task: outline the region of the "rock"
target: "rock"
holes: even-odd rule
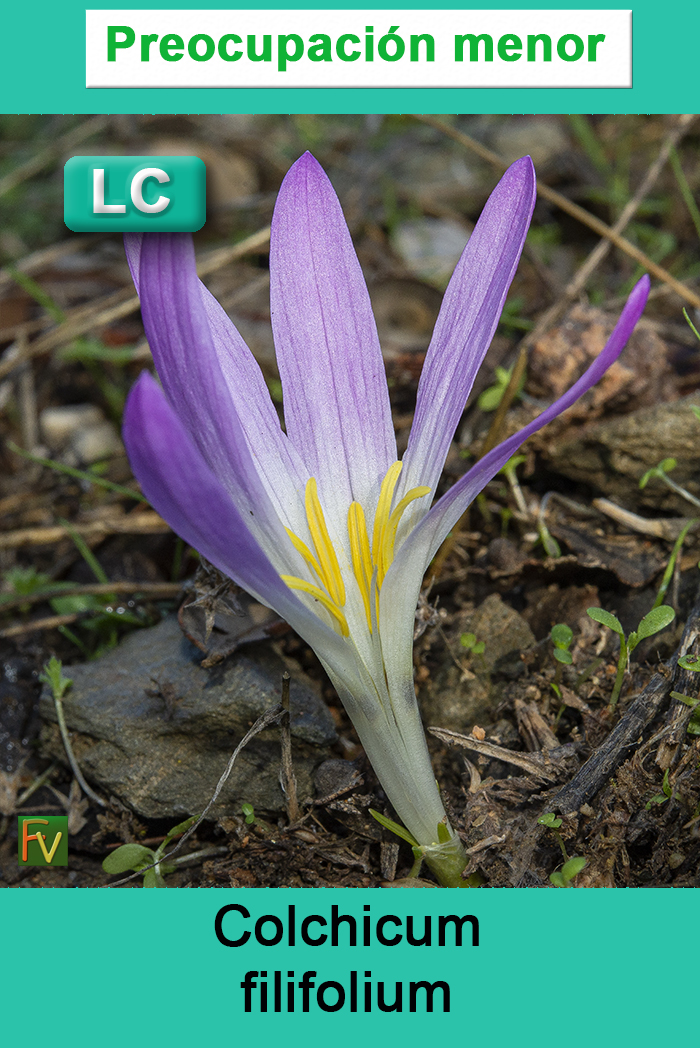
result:
[[[100,408],[91,404],[80,404],[45,408],[41,413],[39,419],[42,437],[49,446],[53,453],[60,453],[62,460],[72,466],[87,465],[109,457],[122,451],[122,446],[115,426],[107,419]]]
[[[321,798],[329,797],[346,789],[355,783],[360,773],[359,761],[349,761],[336,758],[332,758],[323,762],[316,770],[314,780],[317,795]]]
[[[106,420],[78,431],[73,437],[63,456],[68,465],[88,465],[110,457],[121,452],[123,448],[115,427],[111,422]]]
[[[53,451],[60,450],[83,428],[96,425],[104,421],[105,417],[100,408],[91,404],[75,404],[58,406],[45,408],[40,414],[39,420],[42,437]]]
[[[653,406],[662,401],[677,399],[679,383],[678,369],[668,346],[660,336],[644,324],[640,324],[633,333],[622,356],[612,365],[598,383],[579,400],[574,411],[566,416],[569,427],[572,419],[587,421],[605,414],[615,417],[640,408]],[[572,386],[602,351],[617,319],[597,307],[576,305],[569,311],[560,324],[551,329],[534,343],[528,364],[527,392],[539,398],[556,399]]]
[[[404,193],[422,209],[433,210],[436,206],[468,211],[477,216],[493,187],[493,175],[488,165],[473,156],[467,157],[461,146],[448,144],[444,148],[435,140],[420,147],[413,143],[409,149],[404,141],[395,153],[385,157],[385,175],[394,180],[400,189]]]
[[[202,654],[182,635],[174,616],[153,628],[133,633],[119,647],[98,661],[69,667],[65,672],[74,682],[64,698],[65,714],[77,759],[86,777],[107,795],[115,795],[143,817],[173,819],[203,811],[234,749],[260,714],[280,700],[284,661],[268,648],[251,646],[208,671],[201,667]],[[278,729],[273,727],[251,741],[240,754],[211,816],[237,813],[244,801],[269,812],[285,809],[279,782],[280,745]],[[327,746],[336,738],[331,715],[303,674],[293,673],[291,688],[293,758],[300,800],[311,794],[314,769],[330,755]],[[45,753],[66,761],[57,726],[47,724],[41,737]],[[56,721],[53,700],[45,688],[40,704],[45,721]]]
[[[392,246],[412,274],[440,288],[445,288],[468,240],[469,232],[458,222],[449,218],[424,217],[400,222],[392,235]]]
[[[689,397],[590,424],[571,440],[561,439],[543,449],[551,467],[559,473],[618,499],[625,508],[645,506],[687,516],[695,512],[686,500],[669,489],[662,481],[652,478],[642,491],[638,482],[645,472],[667,458],[676,458],[677,466],[670,474],[671,479],[696,497],[700,496],[700,485],[698,481],[698,439],[700,435],[700,422],[692,409],[700,407],[700,398],[696,392]]]
[[[491,721],[498,692],[490,678],[494,672],[516,675],[521,668],[520,653],[535,643],[534,634],[523,617],[503,602],[499,594],[491,594],[477,609],[460,614],[446,634],[452,650],[463,665],[463,669],[459,668],[446,652],[442,667],[428,680],[426,691],[421,691],[420,703],[425,723],[462,732],[470,731],[473,725]],[[460,645],[460,636],[464,633],[473,633],[478,640],[486,643],[482,654],[474,655]]]
[[[498,126],[493,137],[494,148],[509,164],[526,155],[531,156],[536,169],[544,169],[557,158],[570,150],[570,142],[556,118],[548,116],[525,118],[518,116],[510,119]]]
[[[425,353],[429,345],[442,302],[442,296],[436,288],[413,278],[402,279],[389,278],[370,285],[370,296],[385,361],[389,362],[409,354]],[[415,363],[416,372],[414,382],[419,376],[423,357]]]

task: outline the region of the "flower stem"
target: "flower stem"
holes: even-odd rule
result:
[[[421,847],[423,859],[443,887],[454,888],[463,888],[471,886],[469,880],[462,877],[462,873],[467,863],[467,857],[459,837],[453,836],[448,842]]]

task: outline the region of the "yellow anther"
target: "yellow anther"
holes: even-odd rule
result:
[[[312,538],[321,570],[323,582],[332,600],[337,606],[342,607],[345,603],[346,598],[344,585],[336,554],[330,539],[321,505],[318,497],[316,480],[312,476],[306,484],[305,495],[305,505],[309,530]]]
[[[359,587],[363,602],[370,634],[372,630],[370,604],[370,596],[373,567],[364,512],[362,506],[357,502],[352,502],[348,512],[348,530],[350,542],[353,571]]]
[[[292,542],[295,548],[301,555],[310,567],[322,585],[324,584],[323,573],[319,563],[305,543],[289,529],[285,527],[288,536]]]
[[[293,590],[299,590],[308,594],[320,602],[339,624],[343,636],[346,637],[350,634],[346,619],[344,615],[329,596],[325,593],[317,586],[295,576],[281,575],[281,579]]]
[[[427,486],[419,486],[409,490],[392,512],[383,533],[381,553],[381,567],[378,573],[378,587],[381,585],[394,557],[394,545],[399,522],[406,508],[413,501],[431,493],[431,488]]]
[[[415,487],[408,491],[392,511],[392,503],[402,465],[399,460],[390,466],[381,484],[374,520],[371,547],[363,506],[354,500],[348,510],[347,522],[352,568],[362,600],[369,632],[373,634],[372,609],[378,620],[380,590],[386,574],[394,559],[394,547],[401,518],[410,503],[429,494],[432,490],[426,486]],[[321,603],[339,626],[343,636],[349,636],[348,622],[342,610],[346,602],[346,593],[338,559],[329,534],[318,495],[316,479],[312,477],[308,480],[305,490],[305,504],[308,526],[315,552],[301,539],[289,529],[285,529],[294,547],[304,560],[318,584],[290,575],[281,575],[282,580],[291,588],[302,591]]]
[[[380,561],[385,529],[388,523],[394,491],[402,468],[402,462],[396,461],[388,470],[382,482],[374,520],[372,546],[372,560],[379,569],[379,573],[383,576],[381,570]]]

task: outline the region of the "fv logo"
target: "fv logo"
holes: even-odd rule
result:
[[[68,866],[68,816],[18,816],[18,862],[20,866]]]

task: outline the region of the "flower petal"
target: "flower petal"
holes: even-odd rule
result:
[[[521,255],[535,202],[536,189],[534,168],[529,157],[523,157],[509,168],[489,198],[453,274],[444,297],[419,383],[415,416],[404,460],[401,493],[419,484],[436,487],[455,431],[478,371],[490,344]]]
[[[133,232],[125,234],[124,239],[125,250],[131,274],[135,287],[138,296],[140,293],[140,261],[143,239],[145,234],[141,232]]]
[[[380,625],[389,690],[400,685],[402,669],[411,655],[414,616],[423,576],[431,560],[450,531],[470,504],[527,438],[558,416],[597,382],[621,353],[644,309],[651,284],[645,275],[634,288],[611,335],[602,351],[576,383],[561,397],[525,427],[490,451],[453,485],[412,531],[396,555],[383,584],[380,603]]]
[[[208,463],[240,505],[274,506],[274,513],[263,514],[270,527],[274,527],[273,516],[291,527],[298,527],[306,476],[302,461],[282,430],[260,368],[233,324],[197,276],[192,241],[188,235],[143,235],[140,246],[134,236],[127,239],[130,265],[140,288],[144,324],[156,366],[171,404]]]
[[[338,671],[347,672],[347,645],[309,609],[302,604],[283,581],[267,555],[253,536],[243,516],[196,447],[158,385],[145,371],[131,390],[125,410],[123,436],[133,471],[149,501],[177,533],[212,563],[258,599],[278,612]]]
[[[337,196],[319,164],[308,152],[289,170],[280,190],[273,218],[270,257],[272,319],[278,363],[283,386],[286,431],[323,493],[334,492],[334,499],[346,509],[354,499],[366,505],[377,496],[382,478],[397,456],[385,372],[367,288]]]

